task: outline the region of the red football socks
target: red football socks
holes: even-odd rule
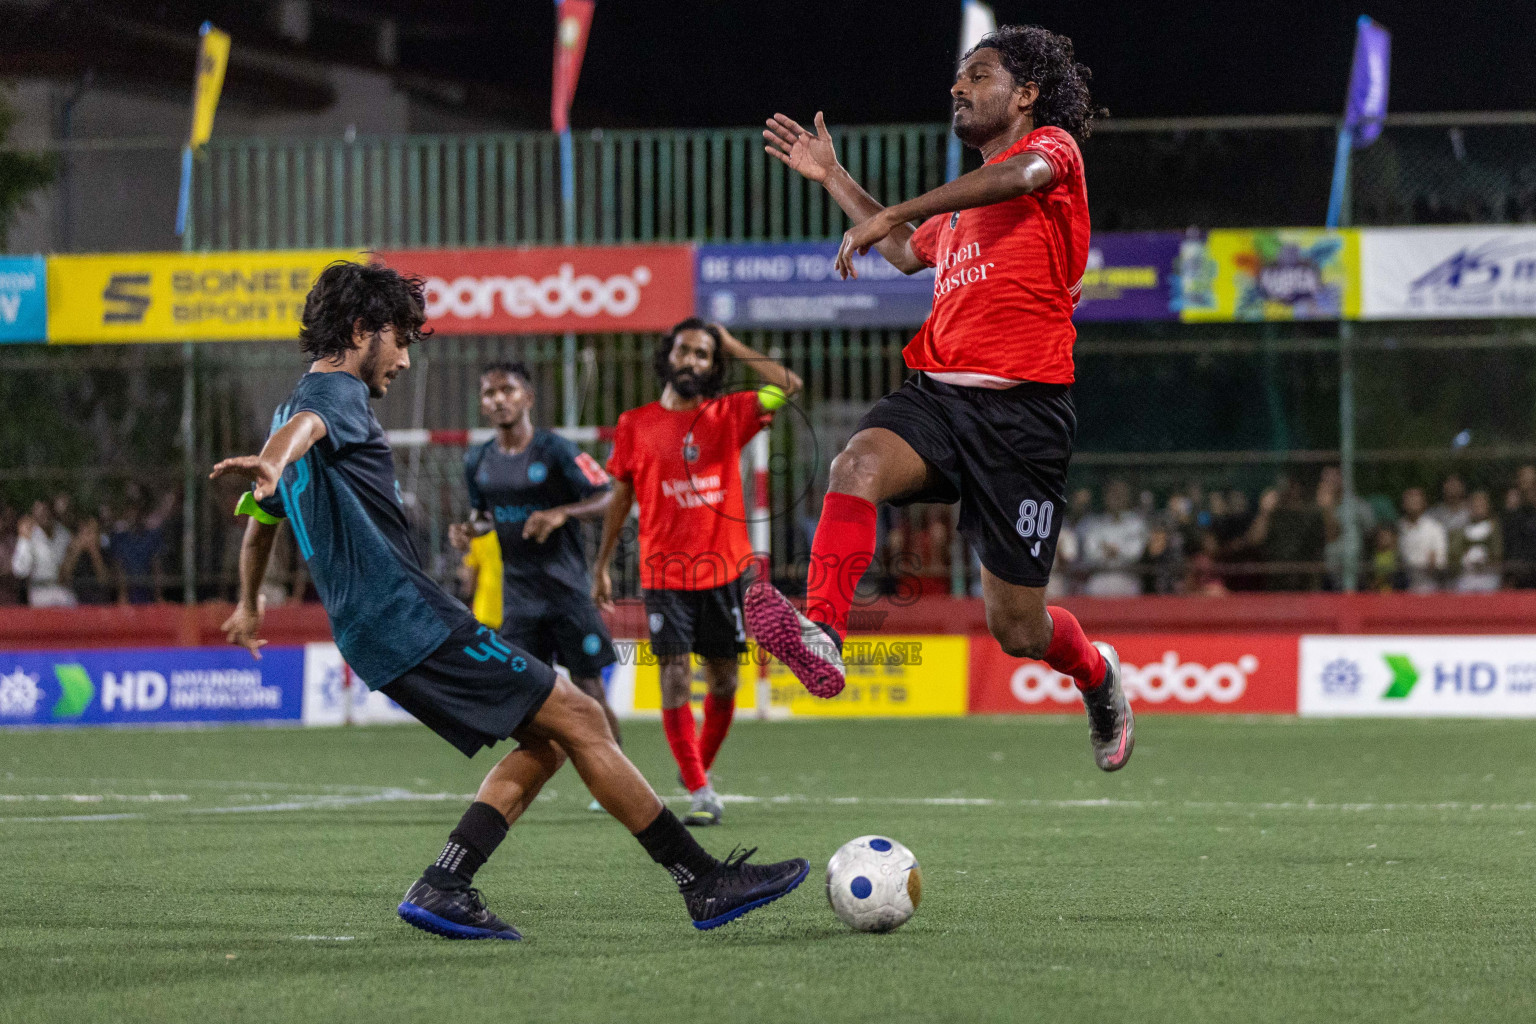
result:
[[[1080,690],[1093,689],[1103,682],[1107,669],[1105,659],[1089,641],[1076,617],[1064,608],[1051,606],[1046,609],[1053,622],[1053,635],[1043,660],[1052,668],[1073,678]]]
[[[731,727],[735,708],[735,696],[717,697],[713,694],[706,694],[704,701],[704,718],[700,746],[700,759],[706,772],[711,768],[718,752]]]
[[[680,707],[662,709],[662,719],[667,740],[680,770],[685,788],[692,792],[708,784],[700,757],[695,724],[691,705],[686,704]]]
[[[830,491],[826,496],[812,546],[805,615],[811,620],[832,627],[841,638],[847,635],[848,614],[856,587],[873,560],[876,542],[876,506],[861,497]]]

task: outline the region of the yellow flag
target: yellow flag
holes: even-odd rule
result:
[[[229,34],[214,28],[210,22],[202,24],[197,66],[193,113],[188,146],[195,149],[203,145],[209,140],[226,70],[231,42]]]

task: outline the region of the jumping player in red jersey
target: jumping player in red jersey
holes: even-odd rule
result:
[[[903,354],[915,376],[872,408],[831,466],[830,483],[813,547],[804,615],[767,583],[754,584],[744,601],[747,620],[759,643],[790,667],[814,695],[835,696],[845,684],[840,652],[853,592],[875,552],[877,503],[960,502],[959,528],[980,554],[988,629],[1009,655],[1039,659],[1074,679],[1085,700],[1096,763],[1108,772],[1125,766],[1133,749],[1133,718],[1122,689],[1118,655],[1107,643],[1090,643],[1072,613],[1044,602],[1065,502],[1066,474],[1077,424],[1072,400],[1074,327],[1071,321],[1089,251],[1089,216],[1082,158],[1075,137],[1086,137],[1099,113],[1090,103],[1087,68],[1075,61],[1071,41],[1039,27],[1007,26],[985,37],[963,57],[952,89],[953,129],[962,142],[981,151],[985,165],[912,200],[882,208],[841,166],[820,112],[814,135],[781,113],[768,122],[766,151],[811,181],[820,182],[856,225],[845,234],[836,261],[843,279],[855,274],[853,257],[872,248],[908,275],[929,266],[937,269],[932,313]]]
[[[729,360],[744,361],[785,396],[797,393],[802,382],[791,371],[744,345],[720,325],[692,318],[677,324],[656,349],[655,370],[664,387],[660,399],[620,415],[607,468],[615,482],[593,575],[593,599],[600,609],[612,606],[612,587],[608,569],[624,523],[636,499],[640,509],[640,573],[653,651],[659,660],[664,731],[693,804],[683,819],[687,825],[718,825],[723,808],[706,775],[733,721],[740,655],[746,651],[741,577],[755,560],[746,525],[739,466],[743,448],[772,417],[757,391],[720,395]],[[702,739],[697,736],[691,703],[691,653],[704,658],[707,687]]]

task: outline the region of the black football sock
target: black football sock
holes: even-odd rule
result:
[[[699,845],[678,818],[668,809],[664,807],[653,822],[634,836],[654,861],[666,868],[681,890],[712,872],[720,863]]]
[[[450,835],[444,850],[436,861],[426,869],[423,877],[437,889],[463,889],[470,885],[477,870],[485,863],[505,837],[509,827],[503,815],[491,805],[479,801],[472,803]]]

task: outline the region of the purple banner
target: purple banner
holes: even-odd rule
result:
[[[1367,147],[1379,137],[1387,110],[1390,63],[1390,31],[1363,14],[1357,23],[1357,36],[1345,115],[1346,126],[1352,130],[1354,147]]]
[[[1082,297],[1074,316],[1076,322],[1154,320],[1178,319],[1178,312],[1173,308],[1171,283],[1184,235],[1172,232],[1097,233],[1092,236],[1087,269],[1083,280]]]
[[[872,327],[917,328],[931,309],[934,275],[931,269],[907,277],[874,252],[854,260],[860,277],[843,282],[832,269],[837,242],[784,242],[702,245],[697,248],[696,304],[701,317],[741,328],[823,328]],[[1169,287],[1184,235],[1169,232],[1095,234],[1092,238],[1080,305],[1074,317],[1078,322],[1178,319],[1170,300],[1176,289]]]

